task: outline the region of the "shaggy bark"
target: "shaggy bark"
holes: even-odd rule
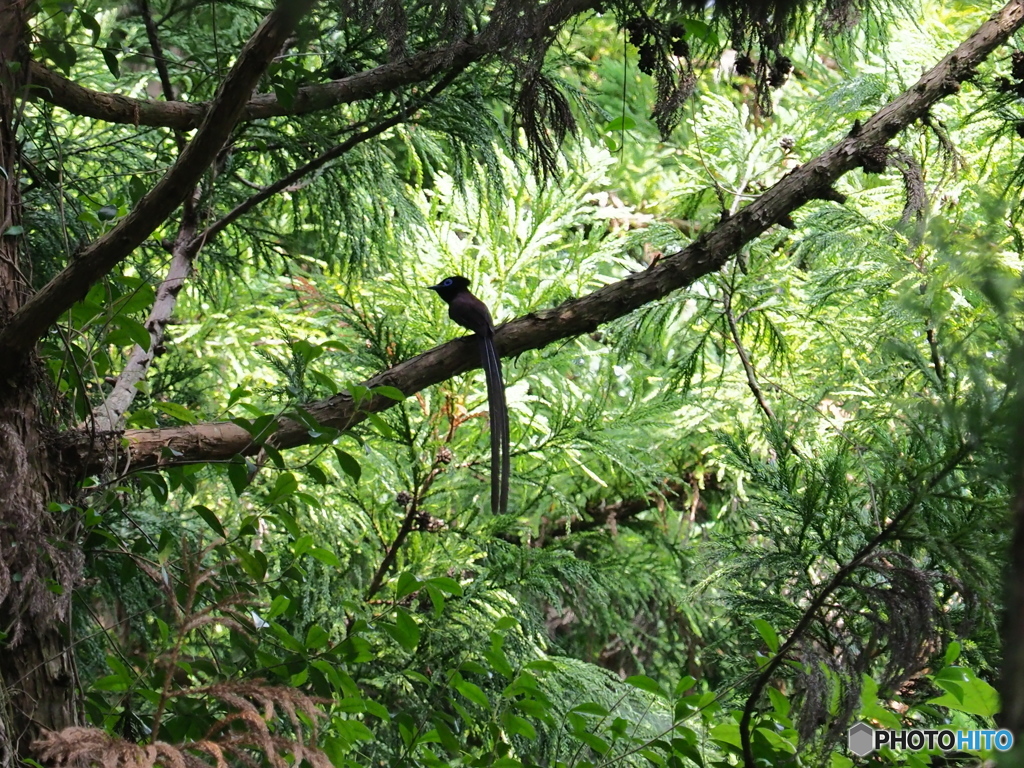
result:
[[[80,564],[78,552],[64,550],[54,543],[77,527],[75,516],[50,515],[46,507],[47,498],[67,498],[74,479],[56,469],[38,418],[36,367],[22,366],[0,375],[0,633],[0,692],[0,768],[10,768],[18,763],[40,728],[58,729],[77,724],[74,659],[57,623],[68,618],[70,589]],[[21,218],[15,126],[19,68],[8,65],[21,62],[21,38],[28,13],[26,0],[0,0],[0,324],[16,312],[27,296],[28,284],[21,271],[21,239],[16,233]]]
[[[826,152],[790,173],[750,205],[725,220],[677,254],[661,258],[653,267],[552,309],[538,311],[505,324],[496,331],[495,340],[503,357],[513,357],[559,340],[580,336],[665,296],[718,269],[744,245],[812,199],[838,199],[832,185],[842,175],[859,166],[900,131],[925,115],[933,104],[956,91],[986,57],[1020,27],[1024,13],[1024,0],[1014,0],[912,86]],[[127,431],[128,463],[121,470],[210,461],[227,461],[239,454],[254,454],[260,449],[246,430],[228,421],[164,429]],[[480,365],[474,342],[460,338],[427,351],[363,382],[364,387],[393,386],[408,396]],[[357,404],[345,393],[303,406],[319,423],[344,430],[362,421],[368,413],[382,411],[396,403],[382,395]],[[121,432],[94,436],[83,432],[67,435],[66,446],[78,455],[84,471],[93,472],[110,465],[110,458],[120,455]],[[309,443],[309,428],[283,417],[270,441],[280,449]]]

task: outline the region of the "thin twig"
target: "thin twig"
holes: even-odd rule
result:
[[[778,419],[768,403],[758,382],[756,374],[749,355],[744,347],[732,308],[733,285],[727,285],[724,292],[723,306],[723,312],[729,327],[731,339],[736,349],[747,377],[748,386],[753,394],[759,406],[774,427],[778,425]]]

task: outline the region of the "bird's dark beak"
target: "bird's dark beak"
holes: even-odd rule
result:
[[[438,284],[436,285],[429,286],[423,287],[428,290],[438,291],[442,285]]]

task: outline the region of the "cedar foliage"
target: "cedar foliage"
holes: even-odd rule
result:
[[[797,625],[820,589],[902,508],[914,513],[818,610],[756,711],[758,755],[780,761],[799,749],[811,761],[833,755],[851,719],[885,712],[899,723],[938,722],[928,704],[945,690],[932,674],[957,660],[991,680],[999,661],[995,595],[1006,541],[1008,355],[1019,318],[1016,240],[988,178],[961,180],[950,141],[982,163],[974,134],[1006,118],[974,93],[944,114],[952,129],[923,126],[886,157],[899,173],[844,179],[847,205],[817,200],[700,284],[566,345],[523,356],[507,367],[515,454],[515,520],[491,520],[481,511],[487,465],[485,399],[477,376],[456,377],[341,435],[310,423],[311,445],[283,453],[268,442],[260,456],[90,480],[78,495],[85,563],[74,627],[91,727],[43,736],[38,756],[65,765],[445,764],[450,761],[540,765],[737,759],[736,721],[762,657]],[[884,14],[862,3],[718,3],[610,4],[601,15],[523,42],[536,3],[386,2],[339,3],[309,19],[264,82],[284,102],[312,77],[337,80],[504,23],[509,38],[499,55],[419,104],[413,87],[314,114],[241,125],[196,198],[199,220],[208,225],[263,187],[415,101],[411,117],[341,156],[227,228],[203,248],[167,348],[129,414],[129,426],[154,428],[228,413],[258,436],[281,413],[302,420],[301,404],[336,392],[453,335],[441,306],[417,288],[458,271],[504,319],[560,303],[680,249],[902,88],[895,75],[840,76],[811,54],[822,33],[878,28]],[[146,191],[141,179],[176,153],[174,133],[70,119],[41,101],[30,104],[20,134],[32,151],[25,194],[33,284],[41,285],[79,244],[94,239]],[[165,263],[169,225],[76,307],[59,335],[44,341],[55,422],[69,427],[89,418],[138,333]],[[178,99],[204,101],[259,15],[248,3],[175,4],[153,9]],[[143,4],[126,5],[94,32],[83,14],[40,17],[33,42],[43,59],[98,84],[150,77]],[[719,42],[737,49],[736,72],[720,87],[705,72]],[[1016,162],[1005,140],[983,158],[998,179]],[[57,599],[27,568],[17,569],[48,607]],[[783,89],[794,56],[803,56],[796,93]],[[991,713],[953,709],[966,723],[985,725]],[[603,56],[581,66],[572,55],[590,45]],[[117,152],[118,172],[104,173],[102,152]],[[902,62],[897,43],[882,53]]]

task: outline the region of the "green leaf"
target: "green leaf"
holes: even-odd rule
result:
[[[3,236],[16,236],[21,235],[25,232],[23,225],[13,225],[9,227],[3,232]]]
[[[519,735],[531,740],[536,739],[537,735],[536,729],[529,721],[522,717],[505,711],[502,716],[502,722],[507,732],[514,735]]]
[[[791,703],[784,693],[773,687],[768,688],[769,697],[772,703],[774,709],[779,716],[784,718],[788,716],[791,708]]]
[[[696,19],[687,18],[682,21],[686,37],[696,40],[699,43],[713,49],[719,49],[721,46],[718,37],[713,28],[706,23]]]
[[[100,25],[92,15],[83,11],[79,8],[77,10],[79,18],[84,28],[88,30],[92,34],[91,45],[96,45],[102,32]]]
[[[445,598],[443,593],[433,585],[428,582],[425,587],[427,593],[432,603],[435,617],[440,617],[444,611],[445,603]]]
[[[323,647],[329,642],[329,633],[317,624],[313,624],[308,628],[304,644],[306,649],[313,650]]]
[[[594,734],[587,732],[575,732],[574,736],[591,748],[595,752],[602,755],[606,754],[609,749],[609,745],[606,740]]]
[[[397,438],[397,434],[377,413],[368,413],[367,416],[368,421],[373,425],[382,436],[392,439]]]
[[[368,641],[364,638],[352,635],[337,646],[336,650],[340,658],[347,663],[354,664],[371,660],[377,658]]]
[[[310,464],[305,469],[307,473],[318,485],[325,486],[329,485],[330,481],[327,475],[321,468],[314,464]]]
[[[946,667],[932,677],[933,682],[947,692],[942,696],[931,699],[927,703],[985,717],[991,717],[1000,711],[1000,705],[998,693],[990,684],[978,678],[971,669],[960,667]]]
[[[476,704],[486,709],[490,707],[490,703],[485,693],[476,685],[467,681],[463,680],[454,685],[455,689],[466,698]]]
[[[658,683],[651,678],[643,675],[635,675],[626,678],[624,682],[628,684],[663,698],[667,698],[667,695]]]
[[[317,547],[312,547],[309,551],[310,556],[330,567],[336,568],[340,568],[342,564],[341,561],[333,551]]]
[[[439,715],[435,715],[432,719],[439,738],[442,745],[453,755],[459,755],[462,751],[462,747],[450,727]]]
[[[414,575],[407,571],[403,571],[399,576],[396,589],[396,598],[399,600],[417,591],[420,587],[420,582]]]
[[[240,458],[227,464],[228,477],[237,496],[240,496],[249,484],[249,475],[247,467],[243,460]]]
[[[515,673],[502,648],[491,648],[493,649],[483,651],[482,654],[486,660],[490,663],[493,669],[504,677],[510,680],[514,678]]]
[[[92,688],[102,691],[123,691],[128,689],[131,684],[123,679],[118,675],[109,675],[98,679],[93,682]]]
[[[339,737],[350,743],[357,741],[374,741],[374,736],[371,730],[360,721],[336,718],[331,722]]]
[[[219,536],[226,537],[226,531],[222,524],[214,512],[204,505],[194,505],[192,508]]]
[[[773,627],[766,621],[762,619],[755,619],[753,623],[758,632],[772,653],[777,653],[780,646],[780,641],[778,636]]]
[[[151,336],[142,323],[129,317],[119,316],[112,321],[111,327],[106,336],[107,343],[121,347],[136,344],[144,350],[149,350],[152,340]],[[155,408],[161,403],[154,403]]]
[[[419,642],[420,638],[420,631],[419,627],[415,621],[403,608],[399,607],[396,612],[396,623],[393,625],[384,625],[393,638],[407,651],[414,651]]]
[[[323,748],[324,752],[335,768],[347,768],[350,764],[345,756],[348,752],[351,746],[351,742],[347,742],[336,736],[329,736],[324,739]]]
[[[197,421],[196,417],[184,406],[171,402],[165,402],[153,401],[152,407],[170,417],[187,424],[195,424]]]
[[[452,596],[463,596],[463,591],[462,587],[457,580],[448,577],[435,577],[428,580],[428,583],[434,586]]]
[[[382,385],[371,389],[373,394],[383,396],[399,402],[405,400],[405,395],[397,387]]]
[[[268,621],[284,613],[289,607],[291,602],[289,598],[283,595],[277,595],[272,601],[269,609],[265,617]]]
[[[944,659],[946,666],[952,665],[959,657],[961,652],[961,644],[957,641],[952,641],[947,647],[945,652]]]
[[[274,487],[268,495],[265,502],[268,506],[278,504],[286,500],[294,494],[298,489],[298,481],[294,474],[290,472],[282,472],[276,479]]]
[[[346,452],[336,447],[334,450],[339,466],[344,473],[350,477],[357,484],[361,476],[361,466],[355,458]]]
[[[570,711],[575,712],[603,717],[607,717],[610,713],[605,707],[595,702],[585,702],[573,707]]]
[[[725,745],[742,748],[739,726],[737,723],[722,723],[713,727],[710,731],[710,735],[713,740]]]
[[[688,728],[683,727],[676,730],[682,734],[682,737],[672,738],[671,743],[673,752],[686,758],[696,764],[700,768],[704,768],[705,764],[703,757],[697,746],[698,740],[696,732]]]
[[[675,687],[675,696],[682,696],[691,688],[696,684],[696,679],[689,675],[686,675],[678,681]]]
[[[634,119],[628,116],[620,116],[605,124],[605,132],[615,132],[632,130],[637,127]]]

